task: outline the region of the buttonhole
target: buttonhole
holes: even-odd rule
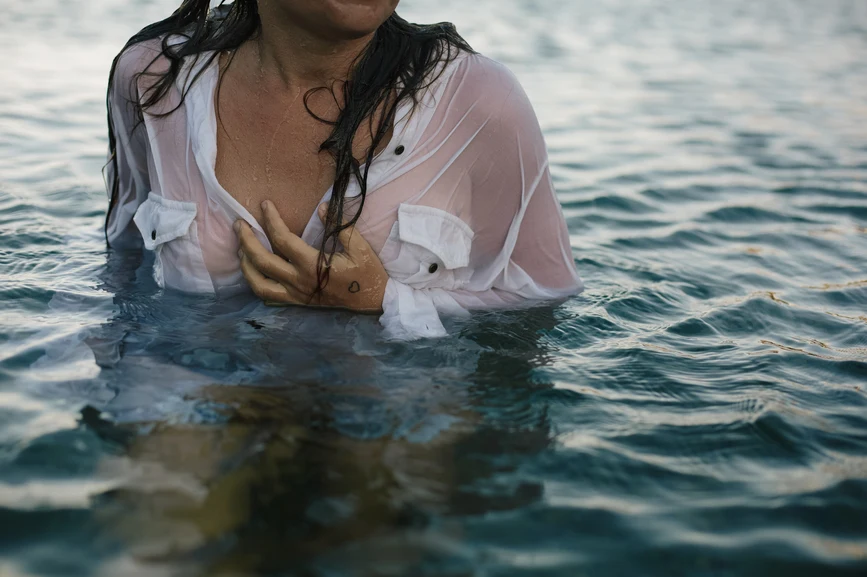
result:
[[[436,273],[438,269],[438,264],[436,263],[434,263],[429,266],[429,273],[432,274]]]
[[[157,235],[157,234],[156,230],[153,230],[151,234],[152,241],[153,240],[155,240]]]
[[[399,145],[394,151],[396,155],[402,155],[405,151],[405,146],[403,145]]]

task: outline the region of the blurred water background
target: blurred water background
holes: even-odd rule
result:
[[[100,232],[106,202],[101,173],[105,150],[104,88],[110,60],[134,30],[171,12],[177,0],[0,0],[0,576],[250,576],[792,576],[867,575],[867,3],[859,0],[403,0],[400,13],[415,21],[453,20],[475,48],[509,65],[524,83],[542,123],[586,293],[561,305],[479,315],[451,326],[454,336],[437,342],[381,343],[375,319],[263,308],[249,301],[218,302],[160,292],[149,277],[147,257],[107,255]]]

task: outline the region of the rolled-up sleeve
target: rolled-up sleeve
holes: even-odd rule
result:
[[[461,219],[473,233],[466,265],[449,271],[442,281],[412,278],[408,281],[392,275],[384,298],[382,322],[389,338],[437,337],[447,334],[438,315],[464,314],[473,309],[512,306],[526,300],[561,299],[584,290],[574,264],[567,228],[550,174],[547,152],[542,132],[529,100],[515,77],[504,66],[476,54],[465,59],[450,80],[438,107],[448,107],[436,115],[414,154],[421,159],[401,182],[420,191],[409,203],[439,209]],[[455,242],[448,237],[428,240],[430,244]],[[390,257],[387,243],[384,251],[386,270]]]
[[[135,45],[128,48],[118,57],[111,81],[111,88],[108,95],[108,108],[115,141],[115,151],[110,150],[106,167],[106,186],[111,208],[106,223],[106,236],[111,248],[133,248],[141,246],[141,239],[132,223],[136,210],[147,198],[150,187],[148,171],[148,140],[146,127],[138,118],[135,105],[138,100],[137,77],[159,53],[147,45]]]

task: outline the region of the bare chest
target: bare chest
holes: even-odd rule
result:
[[[291,230],[300,236],[320,200],[334,181],[334,166],[330,154],[319,150],[321,143],[330,135],[331,126],[313,118],[305,109],[302,94],[298,98],[270,97],[227,83],[220,89],[219,112],[217,123],[217,144],[216,175],[222,186],[260,222],[262,214],[260,206],[265,199],[273,202]]]
[[[222,186],[261,223],[261,203],[266,200],[273,202],[289,228],[300,236],[318,204],[335,180],[335,166],[331,153],[320,151],[321,145],[331,134],[342,109],[336,97],[343,90],[336,82],[334,92],[326,89],[311,90],[303,87],[292,89],[277,85],[256,73],[255,66],[244,65],[243,55],[235,64],[221,60],[221,82],[216,92],[217,126],[217,141],[216,176]],[[366,159],[374,141],[371,128],[378,122],[363,121],[351,143],[345,143],[356,160]],[[375,152],[379,153],[390,140],[393,127],[389,127]],[[382,112],[377,110],[373,119],[378,120]]]

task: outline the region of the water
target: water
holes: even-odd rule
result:
[[[577,261],[589,291],[565,304],[483,315],[451,327],[455,336],[434,343],[380,343],[374,318],[264,309],[249,301],[216,302],[157,291],[140,258],[106,254],[99,231],[105,203],[100,171],[105,150],[103,88],[111,56],[136,28],[170,11],[173,0],[31,0],[3,3],[0,19],[0,484],[0,575],[418,576],[865,575],[867,566],[867,4],[856,0],[605,1],[573,0],[404,0],[403,14],[415,20],[453,20],[476,48],[507,63],[522,78],[544,127]]]

